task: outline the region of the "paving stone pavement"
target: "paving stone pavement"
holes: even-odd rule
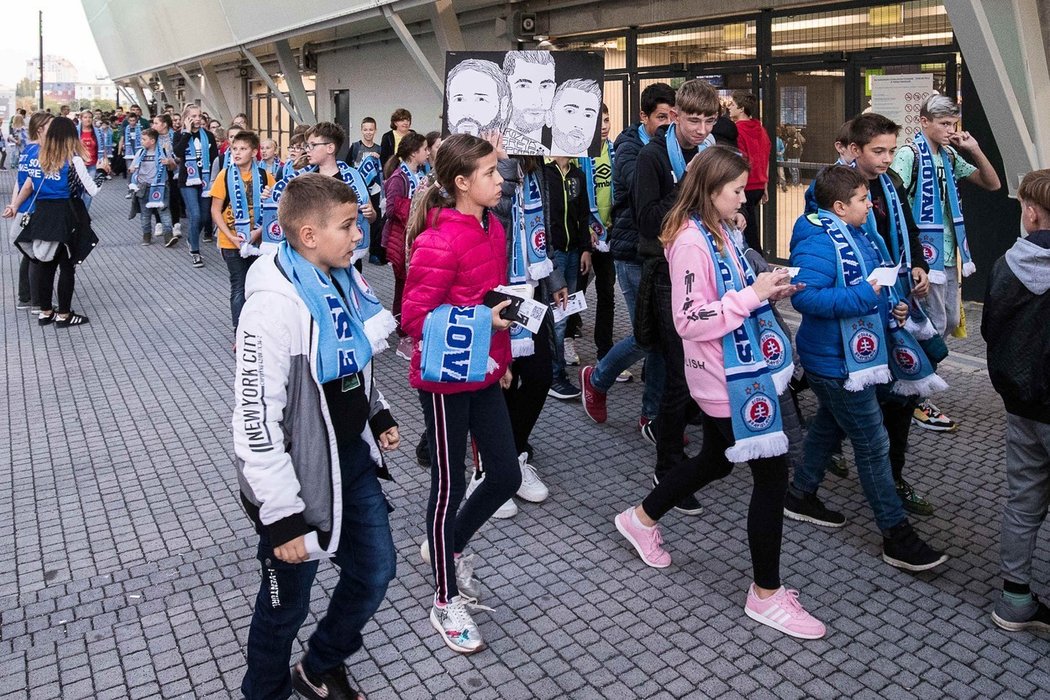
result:
[[[403,363],[391,350],[376,359],[383,389],[394,404],[407,447],[391,459],[397,482],[388,488],[399,571],[384,604],[365,631],[365,651],[354,657],[349,671],[370,698],[761,698],[1050,697],[1050,639],[999,631],[988,618],[997,590],[998,523],[1003,499],[1003,410],[983,367],[979,306],[968,305],[971,338],[950,343],[955,353],[942,370],[952,387],[937,403],[963,424],[955,435],[914,432],[907,477],[938,506],[936,516],[917,521],[918,530],[952,555],[940,572],[909,576],[879,560],[881,541],[855,479],[827,478],[825,498],[850,518],[846,528],[831,532],[789,521],[784,532],[783,579],[830,628],[825,640],[799,642],[751,622],[741,610],[751,574],[744,527],[750,483],[744,468],[705,490],[701,518],[669,514],[663,524],[674,564],[662,572],[646,568],[616,533],[611,518],[646,493],[655,453],[635,430],[641,387],[637,381],[612,390],[606,426],[589,422],[578,404],[550,400],[535,432],[536,464],[552,493],[543,505],[524,504],[515,519],[486,524],[473,544],[491,613],[478,618],[490,649],[470,658],[445,648],[426,620],[433,588],[418,552],[430,479],[411,454],[423,421]],[[126,221],[123,182],[113,181],[93,203],[101,244],[79,272],[74,308],[92,317],[89,325],[74,329],[40,328],[26,312],[13,309],[19,257],[9,245],[0,251],[5,389],[0,411],[8,439],[0,449],[0,541],[5,543],[0,576],[0,698],[238,698],[245,641],[258,580],[252,529],[238,502],[229,429],[233,361],[226,270],[215,248],[204,250],[205,268],[190,267],[186,245],[140,247],[138,223]],[[322,565],[308,621],[292,654],[299,654],[336,579],[334,566]],[[1034,570],[1037,591],[1050,598],[1050,534],[1043,528]],[[390,268],[365,267],[383,300],[392,297]],[[11,171],[0,173],[0,191],[11,191]],[[621,302],[617,309],[617,334],[627,331]],[[581,356],[593,361],[593,345],[581,341]]]

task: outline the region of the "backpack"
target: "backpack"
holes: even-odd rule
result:
[[[909,140],[905,144],[913,153],[913,159],[910,183],[906,193],[909,200],[913,198],[917,186],[918,166],[919,154],[918,149],[914,142]],[[944,146],[949,155],[950,162],[954,172],[956,165],[957,153],[953,147],[949,146]]]

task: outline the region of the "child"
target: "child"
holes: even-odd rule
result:
[[[548,193],[549,217],[551,228],[548,234],[548,245],[554,266],[564,272],[569,294],[576,292],[580,275],[587,275],[591,268],[590,208],[587,196],[587,181],[582,171],[567,156],[556,156],[544,166],[543,175]],[[567,318],[555,323],[555,354],[552,365],[553,379],[549,395],[562,400],[576,399],[582,391],[570,382],[566,374],[566,364],[575,352],[574,345],[566,339]]]
[[[237,339],[236,397],[232,424],[242,503],[259,535],[260,584],[247,642],[247,669],[240,689],[246,699],[289,697],[293,689],[305,698],[364,698],[351,686],[343,663],[362,646],[361,630],[378,608],[395,573],[395,552],[388,519],[388,506],[377,477],[389,478],[381,453],[399,447],[398,427],[374,379],[372,355],[383,349],[394,322],[350,263],[350,252],[360,239],[354,192],[329,178],[312,174],[289,183],[279,206],[279,220],[286,237],[275,255],[265,256],[252,274]],[[291,647],[310,609],[310,590],[322,558],[331,558],[339,569],[339,579],[304,653],[288,677]],[[233,145],[238,159],[255,154],[243,130]]]
[[[891,262],[881,239],[863,230],[871,210],[866,177],[851,167],[836,165],[821,171],[814,186],[818,213],[798,218],[791,241],[791,265],[802,269],[795,281],[806,286],[791,299],[803,318],[795,340],[800,358],[818,402],[818,412],[809,425],[802,468],[795,473],[784,505],[787,517],[836,529],[845,524],[844,516],[826,508],[816,496],[828,461],[844,432],[853,445],[858,476],[883,538],[883,560],[892,566],[910,571],[925,571],[946,562],[947,556],[924,543],[912,529],[896,490],[889,459],[889,444],[878,399],[879,386],[898,379],[898,341],[906,336],[907,304],[894,302],[891,322],[891,291],[868,279],[874,269]],[[920,377],[933,375],[923,352],[912,340],[908,356]]]
[[[933,94],[920,108],[919,118],[921,130],[896,153],[891,167],[900,178],[909,197],[914,219],[920,230],[920,241],[929,267],[930,293],[924,301],[924,308],[937,332],[947,338],[959,325],[961,300],[957,275],[957,249],[962,261],[962,277],[970,276],[975,268],[970,256],[957,182],[964,179],[987,190],[998,190],[1000,186],[998,175],[976,141],[967,131],[956,132],[960,112],[958,105],[948,96]],[[958,424],[943,413],[927,399],[914,412],[915,423],[922,428],[935,431],[952,432]],[[973,160],[974,164],[969,163],[963,154]]]
[[[131,164],[129,170],[133,183],[137,186],[136,197],[142,228],[142,246],[150,245],[152,241],[152,228],[153,210],[158,208],[161,219],[164,240],[167,244],[173,238],[171,213],[168,204],[171,194],[166,186],[168,165],[164,163],[171,156],[158,145],[156,130],[147,127],[141,134],[142,145]]]
[[[264,168],[276,179],[281,177],[283,172],[283,165],[277,155],[278,145],[273,139],[267,138],[260,141],[260,152],[261,154],[260,165]]]
[[[361,164],[366,157],[372,157],[379,158],[380,154],[380,147],[375,142],[375,138],[377,131],[377,122],[373,117],[369,116],[363,119],[360,126],[361,134],[361,140],[352,143],[348,157],[350,164],[359,169]]]
[[[1050,310],[1050,170],[1039,170],[1025,175],[1018,190],[1026,236],[1020,239],[995,263],[990,276],[981,329],[987,344],[988,370],[994,388],[1002,396],[1006,409],[1006,469],[1008,496],[1003,515],[1000,549],[1003,589],[991,616],[996,625],[1010,631],[1032,630],[1050,631],[1050,609],[1031,592],[1030,585],[1033,554],[1041,525],[1045,521],[1050,497],[1050,334],[1046,323]]]
[[[418,390],[425,418],[432,475],[427,520],[430,561],[437,585],[429,620],[449,648],[468,655],[485,647],[470,613],[480,594],[469,557],[461,556],[474,533],[520,486],[521,476],[506,404],[500,388],[511,383],[509,322],[498,315],[510,302],[501,302],[491,309],[482,302],[487,293],[508,280],[504,229],[489,209],[500,201],[501,183],[494,146],[480,138],[461,133],[444,140],[436,160],[436,184],[428,189],[416,216],[409,223],[407,242],[412,252],[402,307],[402,328],[415,341],[409,383]],[[486,478],[459,509],[466,487],[463,470],[468,431],[475,439],[485,466]],[[456,348],[448,347],[446,339],[454,339]]]
[[[386,165],[383,175],[386,200],[386,213],[382,239],[387,259],[391,264],[395,279],[392,312],[396,318],[400,318],[405,281],[405,229],[412,199],[422,176],[421,168],[430,154],[424,136],[414,133],[410,133],[401,139],[394,157]],[[411,361],[413,340],[398,326],[399,341],[396,355],[407,361]]]
[[[203,266],[200,256],[200,243],[213,241],[213,220],[211,214],[210,188],[215,172],[211,167],[218,154],[217,136],[204,127],[199,105],[191,103],[184,108],[182,123],[184,128],[174,140],[174,150],[180,164],[178,180],[182,201],[189,220],[188,239],[190,251],[197,251],[197,257],[190,260],[194,266]]]
[[[261,226],[263,189],[274,187],[274,177],[255,162],[254,154],[259,145],[258,136],[253,132],[240,129],[232,139],[229,151],[232,160],[231,165],[218,171],[211,187],[211,214],[219,233],[218,245],[228,268],[230,283],[230,302],[233,327],[236,332],[241,309],[245,302],[245,281],[248,270],[259,254],[257,247],[262,235]]]
[[[755,275],[732,239],[725,222],[732,221],[744,201],[749,169],[747,161],[733,150],[715,145],[701,153],[688,172],[659,239],[666,247],[672,282],[672,305],[675,325],[683,341],[688,388],[703,410],[703,448],[697,456],[680,463],[664,476],[639,506],[629,508],[615,517],[615,526],[650,567],[666,568],[672,560],[664,549],[657,521],[673,508],[680,493],[690,493],[730,473],[734,462],[748,462],[754,482],[747,524],[748,538],[755,578],[746,595],[745,614],[755,620],[796,638],[817,639],[825,635],[825,627],[800,606],[797,592],[781,586],[779,565],[783,523],[783,502],[788,470],[788,440],[782,430],[777,398],[786,388],[793,371],[789,345],[767,302],[785,298],[797,291],[784,270]]]

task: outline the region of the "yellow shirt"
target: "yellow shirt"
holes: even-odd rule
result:
[[[230,231],[234,231],[235,222],[231,203],[227,200],[228,196],[226,181],[226,170],[224,167],[217,175],[213,181],[211,189],[211,198],[220,199],[226,202],[223,212],[223,218],[226,226]],[[254,204],[252,200],[252,180],[254,175],[258,170],[258,166],[254,163],[248,171],[241,170],[241,174],[249,201],[249,217],[254,218]],[[220,229],[217,238],[218,248],[223,249],[238,249],[239,247],[235,240],[230,240]],[[270,173],[265,172],[266,180],[264,185],[272,188],[276,181]]]

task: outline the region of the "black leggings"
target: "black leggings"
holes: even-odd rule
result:
[[[52,310],[52,296],[56,272],[58,273],[58,313],[66,314],[71,312],[71,306],[75,285],[75,265],[69,257],[67,247],[60,243],[54,257],[49,263],[41,261],[29,267],[30,285],[32,292],[32,302],[45,312]]]
[[[747,520],[748,541],[753,565],[755,583],[761,588],[776,589],[780,587],[780,574],[779,569],[783,523],[784,500],[788,482],[788,460],[785,454],[774,458],[752,460],[748,462],[754,480]],[[730,473],[734,465],[725,457],[725,450],[734,443],[730,418],[712,418],[704,414],[703,419],[703,445],[700,454],[676,465],[652,490],[642,503],[644,512],[654,520],[659,520],[683,497]]]
[[[525,452],[532,431],[542,411],[552,383],[552,374],[550,369],[553,359],[550,345],[552,336],[550,324],[546,321],[534,338],[535,350],[533,355],[517,358],[510,364],[513,377],[510,387],[503,391],[507,406],[514,438],[516,455]]]

